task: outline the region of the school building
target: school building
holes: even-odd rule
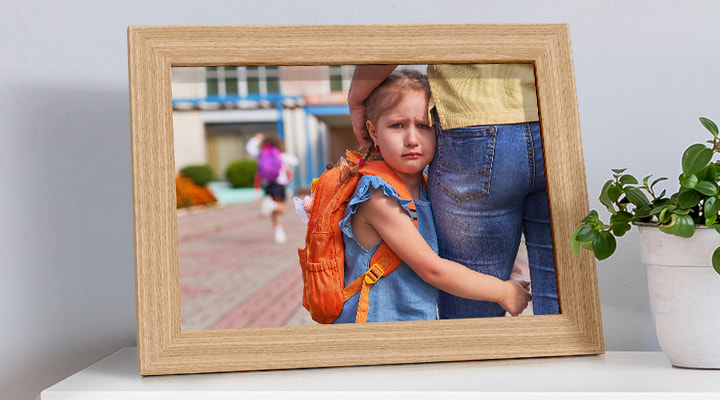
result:
[[[327,163],[337,161],[346,148],[357,148],[357,142],[352,132],[347,103],[347,92],[353,72],[353,66],[235,66],[229,67],[173,67],[172,72],[174,144],[176,171],[190,164],[209,164],[214,170],[219,180],[224,180],[226,165],[237,159],[249,157],[245,150],[246,141],[256,133],[276,134],[284,140],[287,151],[297,156],[301,162],[294,172],[292,188],[306,187],[324,171]]]

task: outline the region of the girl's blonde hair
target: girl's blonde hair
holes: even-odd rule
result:
[[[421,72],[414,69],[400,69],[394,71],[379,85],[371,92],[363,103],[365,114],[365,120],[371,122],[376,125],[381,115],[398,104],[403,98],[407,94],[411,92],[422,92],[428,100],[430,97],[430,88],[427,76]],[[373,153],[376,152],[376,147],[365,126],[364,128],[368,138],[370,145],[363,155],[363,157],[360,163],[351,165],[343,156],[337,165],[342,168],[341,181],[346,181],[357,173],[359,166],[364,162],[374,157]]]

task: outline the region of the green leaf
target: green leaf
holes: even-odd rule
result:
[[[701,181],[695,186],[695,190],[706,196],[715,196],[718,192],[718,188],[716,184],[712,182],[706,181]]]
[[[700,194],[694,190],[689,190],[682,193],[678,196],[678,207],[685,209],[689,209],[695,207],[699,202],[701,198]]]
[[[624,184],[637,184],[639,183],[635,177],[631,175],[629,175],[625,174],[627,175],[622,175],[619,179],[620,182]]]
[[[651,211],[651,214],[655,215],[670,207],[666,204],[656,205]]]
[[[667,180],[669,178],[663,177],[659,177],[661,178],[658,178],[651,183],[650,188],[654,188],[655,185],[660,182]]]
[[[683,175],[687,176],[698,172],[710,164],[713,154],[711,149],[702,144],[693,144],[684,153],[682,157],[682,167]]]
[[[621,211],[611,216],[610,220],[611,224],[616,223],[627,223],[631,221],[633,216],[630,212]]]
[[[711,227],[716,223],[719,211],[720,213],[720,200],[716,197],[710,197],[704,200],[703,211],[705,218],[705,223],[707,227]]]
[[[599,217],[597,211],[593,210],[580,222],[583,224],[593,224],[599,220]]]
[[[660,197],[657,198],[657,199],[653,201],[653,205],[654,207],[663,206],[675,206],[670,198]]]
[[[652,175],[649,175],[645,176],[642,180],[643,186],[647,186],[650,178],[652,177]]]
[[[673,214],[670,219],[669,224],[660,224],[659,229],[663,232],[675,235],[682,237],[691,237],[694,233],[695,229],[695,225],[694,221],[691,216],[687,215],[683,215]]]
[[[622,189],[615,185],[613,185],[609,187],[608,191],[608,195],[609,199],[613,202],[617,202],[619,198],[622,194]]]
[[[677,208],[674,210],[674,214],[681,215],[689,215],[692,210],[693,212],[693,209],[689,209]]]
[[[620,237],[624,235],[625,233],[631,229],[631,225],[628,223],[613,223],[612,226],[612,232],[614,236]]]
[[[593,242],[593,251],[595,255],[598,260],[602,260],[607,258],[613,254],[616,248],[616,242],[615,237],[610,233],[605,231],[601,231],[598,236]]]
[[[641,220],[650,217],[652,214],[652,209],[650,205],[645,205],[638,207],[634,210],[635,216],[634,220]]]
[[[699,180],[697,176],[695,174],[691,174],[686,176],[684,175],[680,175],[679,180],[680,185],[686,188],[690,189],[694,189],[697,184]]]
[[[576,229],[570,237],[569,242],[571,248],[574,253],[577,257],[580,257],[580,243],[577,239],[577,235],[578,231],[582,228],[582,225]]]
[[[622,168],[624,169],[611,169],[611,170],[613,173],[618,175],[621,174],[626,171],[626,168]]]
[[[710,197],[705,200],[704,205],[703,211],[706,216],[711,215],[716,215],[719,211],[720,213],[720,199],[719,201],[717,197]]]
[[[702,170],[697,173],[696,175],[700,181],[704,181],[703,180],[707,181],[716,182],[718,178],[717,170],[715,166],[716,165],[710,164]]]
[[[646,195],[639,189],[631,188],[626,191],[626,195],[628,199],[632,203],[637,206],[649,205],[649,201]]]
[[[592,242],[596,239],[598,235],[598,231],[591,225],[586,225],[584,224],[579,227],[577,231],[576,238],[579,242]]]
[[[661,224],[665,224],[669,223],[670,220],[672,215],[671,210],[667,208],[663,208],[660,212],[658,216],[659,223]]]
[[[607,207],[611,207],[616,199],[614,201],[610,196],[611,188],[615,187],[613,180],[608,180],[603,186],[599,199],[601,203]]]
[[[716,272],[716,273],[720,274],[720,247],[719,247],[717,248],[716,248],[712,256],[712,262],[713,268]]]
[[[706,226],[708,227],[712,227],[715,223],[717,220],[717,215],[712,215],[710,216],[706,216],[705,223]]]
[[[714,137],[718,137],[718,127],[713,121],[709,119],[704,117],[700,117],[699,119],[701,123]]]
[[[713,165],[709,165],[707,169],[708,171],[705,176],[705,180],[716,182],[718,181],[718,172],[717,168]]]
[[[621,211],[616,214],[613,214],[610,219],[610,223],[612,227],[612,231],[614,235],[618,237],[622,236],[631,229],[630,221],[632,220],[633,216],[630,212]]]

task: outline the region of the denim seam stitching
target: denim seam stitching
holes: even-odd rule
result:
[[[534,147],[532,136],[529,123],[523,123],[526,139],[526,143],[528,154],[529,185],[528,192],[531,193],[534,191],[535,178]]]

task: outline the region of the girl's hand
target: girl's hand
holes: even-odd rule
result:
[[[530,281],[519,279],[513,279],[504,282],[504,293],[506,293],[498,302],[500,306],[513,316],[516,316],[523,312],[532,298],[529,291],[530,285]]]

